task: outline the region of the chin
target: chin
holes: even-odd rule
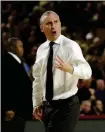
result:
[[[58,35],[54,35],[56,36],[52,36],[54,37],[52,38],[54,42],[59,36]]]

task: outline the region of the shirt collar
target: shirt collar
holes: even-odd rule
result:
[[[60,43],[62,35],[60,33],[60,36],[54,41],[53,42],[59,45],[60,45]],[[47,39],[47,42],[50,43],[51,41]]]
[[[20,58],[13,53],[11,52],[7,52],[14,57],[20,64],[21,62]]]

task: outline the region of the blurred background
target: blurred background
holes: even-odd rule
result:
[[[24,54],[25,68],[30,78],[33,80],[32,75],[32,65],[34,64],[36,57],[36,53],[38,46],[46,40],[45,36],[40,32],[39,23],[40,17],[44,12],[48,10],[52,10],[56,12],[60,17],[62,24],[62,34],[66,36],[71,39],[75,40],[80,46],[82,50],[84,56],[89,63],[92,69],[92,75],[91,79],[87,80],[79,80],[78,87],[79,88],[78,93],[81,105],[80,108],[80,120],[86,120],[83,123],[87,122],[88,119],[94,122],[93,120],[103,121],[103,118],[105,121],[105,2],[103,1],[73,1],[75,2],[69,1],[20,1],[1,1],[1,48],[2,50],[1,54],[4,55],[6,51],[6,46],[8,38],[13,37],[17,37],[21,39],[23,43],[24,47]],[[100,127],[100,130],[91,127],[92,131],[89,128],[89,132],[103,132],[105,128]],[[84,132],[88,132],[88,128],[86,131],[81,128],[80,132]],[[79,132],[80,127],[78,124],[78,128],[77,132]]]

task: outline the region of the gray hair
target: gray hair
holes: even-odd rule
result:
[[[50,14],[56,14],[59,18],[58,14],[53,11],[45,11],[47,12],[43,13],[40,19],[40,25],[44,22],[45,18]]]

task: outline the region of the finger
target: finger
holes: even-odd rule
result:
[[[59,59],[63,64],[65,62],[57,55],[57,59],[58,57]]]
[[[55,64],[56,69],[57,68],[61,68],[63,66]]]
[[[56,66],[55,64],[55,67],[61,70],[62,70],[62,67],[60,66]]]
[[[60,67],[63,66],[59,63],[55,62],[54,66],[55,65]]]
[[[61,65],[65,64],[57,57],[56,56],[55,61]]]
[[[36,108],[35,111],[36,114],[38,112],[38,108]]]
[[[35,119],[39,120],[39,118],[36,114],[35,117]]]
[[[42,116],[42,109],[37,109],[36,114],[40,116],[41,114]]]
[[[43,114],[40,112],[38,112],[37,115],[40,116]]]
[[[56,56],[56,60],[60,63],[64,63],[62,59],[58,56]]]
[[[37,112],[35,115],[34,113],[35,118],[39,118],[39,116]]]
[[[36,114],[35,117],[36,119],[41,120],[42,114],[40,115]]]

